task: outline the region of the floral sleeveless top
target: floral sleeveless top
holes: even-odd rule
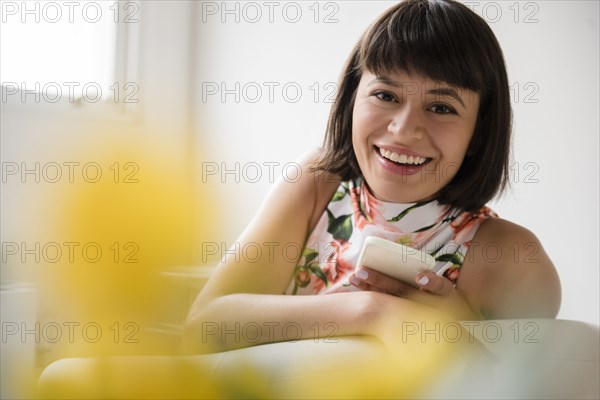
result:
[[[381,201],[373,197],[362,178],[341,183],[307,241],[285,294],[324,294],[360,290],[349,283],[349,277],[355,269],[359,253],[365,238],[369,236],[375,236],[390,240],[422,251],[433,256],[436,262],[434,271],[455,283],[472,239],[481,223],[489,217],[499,217],[496,213],[486,206],[475,212],[469,212],[439,204],[436,200],[414,203],[393,203]]]

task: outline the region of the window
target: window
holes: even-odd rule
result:
[[[1,82],[4,87],[2,103],[10,101],[9,96],[17,97],[20,103],[37,102],[57,103],[62,102],[77,104],[85,103],[112,102],[117,104],[134,103],[137,90],[135,80],[136,42],[140,7],[137,1],[11,1],[1,0],[0,4],[1,14],[0,43],[1,54],[0,61]]]

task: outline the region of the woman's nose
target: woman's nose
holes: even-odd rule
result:
[[[405,103],[405,104],[394,113],[388,127],[388,131],[400,139],[409,141],[413,141],[422,139],[425,132],[425,127],[422,120],[422,116],[420,110]]]

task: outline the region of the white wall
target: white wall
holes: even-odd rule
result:
[[[325,100],[329,82],[335,82],[349,51],[366,26],[394,2],[364,1],[337,1],[333,2],[275,2],[270,6],[264,2],[195,2],[195,48],[194,109],[198,149],[204,162],[199,167],[199,179],[219,185],[224,194],[220,211],[224,231],[215,234],[215,240],[231,244],[250,219],[270,186],[269,168],[264,164],[271,162],[276,176],[283,174],[282,166],[310,148],[320,145],[330,105]],[[598,211],[599,197],[598,132],[599,86],[598,5],[596,1],[501,2],[464,2],[489,21],[504,50],[513,90],[515,123],[514,158],[515,183],[509,195],[491,205],[504,217],[527,227],[538,235],[557,267],[563,286],[563,304],[559,317],[599,323]],[[216,167],[235,171],[225,175],[208,175]],[[262,177],[256,177],[256,166],[257,162]],[[273,97],[269,99],[269,87],[274,87]],[[296,96],[294,89],[299,87],[303,94]],[[223,87],[229,91],[222,99]],[[281,91],[287,83],[289,92]],[[316,86],[320,96],[315,100]]]

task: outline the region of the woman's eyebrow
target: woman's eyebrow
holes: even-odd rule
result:
[[[430,94],[440,96],[445,96],[453,98],[461,104],[463,108],[465,108],[465,104],[461,97],[456,90],[450,87],[443,87],[441,88],[432,89],[426,91],[426,94]],[[381,76],[374,79],[367,84],[367,87],[371,86],[377,83],[381,83],[401,89],[403,86],[403,84],[384,76]]]
[[[367,87],[371,86],[377,83],[381,83],[399,88],[403,85],[395,81],[384,76],[381,77],[378,77],[374,79],[367,84]]]
[[[465,105],[462,99],[456,90],[448,87],[449,88],[440,88],[428,90],[427,89],[426,94],[431,94],[439,96],[447,96],[452,98],[459,102],[462,106],[464,109]]]

